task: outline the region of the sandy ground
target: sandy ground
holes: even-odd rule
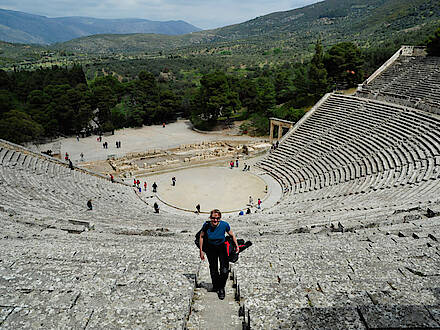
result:
[[[246,210],[250,195],[253,199],[255,204],[260,197],[262,201],[266,194],[266,182],[251,172],[243,172],[244,161],[241,161],[239,168],[229,169],[225,160],[225,167],[220,167],[216,165],[191,168],[158,175],[151,175],[141,179],[142,194],[151,194],[151,186],[154,181],[159,185],[158,197],[163,201],[178,208],[189,210],[195,210],[195,206],[200,203],[202,212],[207,212],[216,207],[224,211]],[[40,151],[51,149],[56,151],[55,144],[61,144],[61,151],[62,159],[67,151],[71,159],[76,164],[95,162],[93,166],[89,165],[87,167],[98,172],[112,170],[105,160],[110,155],[122,156],[132,152],[141,152],[153,149],[167,149],[177,147],[183,144],[192,144],[204,141],[234,140],[239,141],[260,141],[264,139],[245,136],[236,136],[225,134],[205,134],[196,132],[190,129],[189,121],[181,120],[174,123],[168,124],[164,129],[161,125],[141,127],[137,129],[131,128],[115,131],[114,135],[102,136],[102,142],[97,142],[97,135],[77,140],[76,137],[62,138],[55,142],[37,146]],[[174,175],[177,180],[177,185],[173,187],[170,180]],[[108,150],[102,147],[103,142],[108,142]],[[147,180],[148,188],[145,193],[143,184]],[[116,148],[116,141],[121,141],[121,148]],[[84,160],[80,161],[80,153],[84,153]],[[248,164],[253,162],[249,159]]]
[[[103,136],[101,143],[96,140],[97,136],[92,136],[84,138],[80,138],[78,142],[75,137],[60,139],[56,142],[44,144],[38,146],[39,151],[45,151],[49,149],[56,150],[55,144],[61,143],[61,153],[63,160],[66,151],[74,163],[80,163],[80,154],[83,153],[85,162],[104,160],[110,155],[122,156],[131,152],[142,152],[148,150],[159,148],[167,149],[177,147],[183,144],[188,144],[199,143],[203,141],[230,140],[246,141],[253,140],[258,141],[262,138],[254,138],[247,136],[235,136],[220,134],[205,134],[196,132],[190,129],[190,124],[188,120],[180,120],[176,122],[169,124],[164,128],[160,125],[146,126],[139,128],[128,128],[115,131],[115,135]],[[104,149],[101,144],[108,141],[108,149]],[[116,141],[121,141],[121,148],[116,148]]]
[[[141,178],[142,184],[146,181],[148,186],[147,189],[151,191],[151,186],[155,181],[158,186],[158,197],[162,200],[174,206],[188,210],[195,210],[195,206],[199,203],[201,207],[201,212],[207,212],[215,208],[228,212],[241,209],[245,210],[249,201],[249,196],[253,197],[255,207],[258,198],[265,198],[266,183],[260,178],[254,174],[242,171],[243,165],[240,167],[231,169],[227,167],[204,167],[192,168],[169,173]],[[176,179],[176,186],[172,186],[172,179],[173,175]]]

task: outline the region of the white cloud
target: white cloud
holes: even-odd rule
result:
[[[204,0],[86,0],[14,0],[2,0],[0,7],[4,9],[14,10],[51,17],[76,16],[85,16],[99,18],[140,18],[163,21],[168,20],[183,20],[204,29],[213,28],[238,23],[273,12],[293,9],[317,2],[317,0],[281,0],[277,1],[259,0],[226,0],[220,1]]]

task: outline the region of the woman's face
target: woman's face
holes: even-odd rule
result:
[[[219,224],[221,218],[219,214],[217,213],[213,213],[210,218],[211,222],[211,225],[215,227]]]

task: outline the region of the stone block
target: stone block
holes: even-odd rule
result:
[[[74,310],[54,308],[44,308],[40,309],[28,308],[22,308],[16,307],[1,325],[5,329],[55,329],[64,328],[83,329],[86,327],[88,319],[92,313],[92,309],[77,311],[79,310]]]
[[[370,328],[435,328],[439,326],[435,319],[431,316],[425,306],[421,305],[376,305],[372,306],[363,306],[359,307],[359,310],[369,329]]]
[[[336,308],[316,308],[302,309],[303,324],[305,324],[307,329],[324,329],[322,328],[331,329],[361,329],[365,327],[355,307],[338,307]]]

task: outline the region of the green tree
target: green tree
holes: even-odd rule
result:
[[[123,128],[130,125],[127,124],[127,106],[124,101],[120,103],[115,106],[115,107],[111,109],[111,120],[114,125],[114,127],[117,129]],[[142,121],[140,125],[141,127],[142,123]]]
[[[2,115],[3,114],[13,109],[14,105],[14,98],[12,93],[7,90],[1,89],[0,90],[0,119]]]
[[[242,78],[238,83],[238,90],[239,98],[243,107],[246,107],[248,113],[253,113],[257,111],[257,101],[256,103],[257,97],[257,86],[254,80],[252,80],[249,78]]]
[[[257,88],[256,107],[256,111],[262,115],[267,117],[271,110],[276,104],[276,96],[275,87],[273,83],[269,77],[261,77],[257,79]]]
[[[171,89],[165,89],[160,92],[160,100],[155,119],[156,122],[165,122],[173,118],[175,113],[180,107],[179,103],[180,99]]]
[[[301,66],[295,70],[294,74],[293,83],[294,87],[293,94],[293,99],[289,103],[294,107],[299,108],[308,106],[314,104],[315,99],[314,95],[310,89],[309,85],[308,74],[306,66]]]
[[[438,28],[435,32],[433,36],[429,37],[427,44],[427,49],[428,55],[433,56],[440,56],[440,28]]]
[[[113,92],[110,87],[101,85],[92,88],[91,95],[91,103],[92,109],[98,109],[97,115],[98,125],[102,126],[105,122],[111,121],[111,110],[117,103],[117,96]]]
[[[20,143],[30,141],[35,139],[41,136],[44,131],[42,126],[36,122],[32,120],[31,116],[21,111],[17,110],[12,110],[6,113],[0,121],[0,138],[16,143]]]
[[[323,48],[320,40],[318,40],[315,45],[315,53],[311,61],[309,68],[308,76],[309,80],[309,86],[310,92],[313,96],[313,101],[315,102],[319,100],[328,90],[329,86],[327,78],[327,71],[324,65],[324,61]]]
[[[75,121],[74,126],[75,131],[78,132],[87,127],[93,118],[93,110],[91,104],[91,94],[89,89],[87,85],[80,83],[74,89],[79,93],[80,97],[76,108],[76,117]]]
[[[45,134],[50,136],[59,131],[58,122],[55,118],[54,110],[48,106],[51,102],[51,98],[48,94],[41,90],[34,90],[29,94],[28,99],[26,111],[37,122],[43,127]]]
[[[128,107],[126,119],[127,117],[127,125],[131,127],[140,127],[143,125],[144,119],[146,113],[142,108],[141,106],[133,106],[129,108]]]
[[[155,117],[160,98],[160,90],[154,75],[149,72],[143,71],[139,73],[139,78],[130,82],[126,86],[126,90],[129,97],[127,103],[128,108],[127,111],[127,124],[138,126],[139,124],[139,115],[143,118],[143,123],[149,125],[155,123]]]
[[[204,75],[200,81],[201,85],[199,91],[199,102],[200,110],[195,113],[201,120],[206,121],[215,122],[219,116],[224,116],[229,117],[233,111],[239,108],[240,104],[237,93],[230,88],[227,77],[223,72],[215,72]]]
[[[11,84],[11,80],[8,74],[4,70],[0,70],[0,90],[10,90],[12,86]]]
[[[291,75],[289,71],[285,70],[278,72],[275,77],[275,81],[274,84],[276,92],[276,99],[278,104],[286,102],[292,98],[293,91],[293,87],[291,79]]]
[[[90,87],[92,90],[100,86],[103,87],[108,87],[117,98],[120,99],[124,93],[124,88],[123,84],[119,82],[119,80],[112,76],[108,75],[107,76],[101,77],[96,78],[92,83],[91,81]]]
[[[331,80],[336,86],[338,88],[347,88],[357,86],[358,83],[362,82],[363,75],[362,68],[364,61],[360,50],[353,42],[342,42],[331,47],[325,57],[325,66]]]

